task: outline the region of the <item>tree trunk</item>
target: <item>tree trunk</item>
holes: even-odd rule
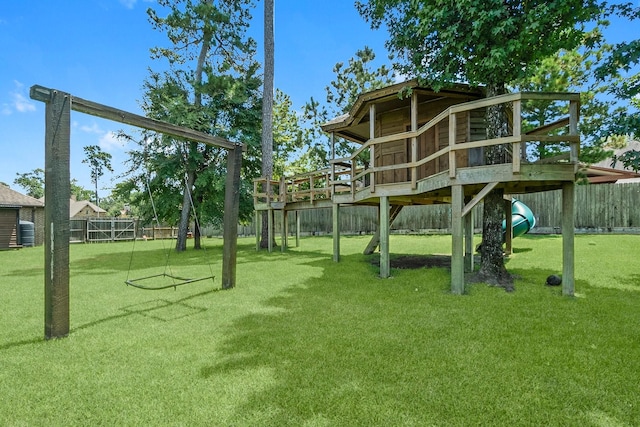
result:
[[[502,221],[505,215],[503,197],[505,192],[501,187],[490,192],[484,199],[483,222],[483,236],[481,254],[481,267],[478,273],[478,279],[487,283],[503,287],[508,291],[513,291],[513,278],[507,271],[505,266],[502,246],[503,242]],[[487,139],[502,137],[508,135],[508,125],[505,105],[489,106],[486,113],[487,131]],[[511,158],[505,145],[487,147],[485,154],[485,161],[487,165],[505,163]],[[504,84],[488,84],[487,89],[487,97],[492,97],[506,93]]]
[[[191,209],[191,192],[193,188],[193,184],[195,181],[195,171],[189,170],[187,173],[187,179],[184,186],[182,207],[175,250],[179,252],[186,250],[186,242]]]
[[[273,103],[274,81],[274,0],[264,0],[264,78],[263,93],[262,116],[262,139],[261,143],[262,153],[262,176],[268,180],[272,180],[273,170]],[[260,246],[262,249],[268,247],[268,228],[267,213],[264,212],[262,222],[262,232]]]
[[[201,230],[200,223],[197,213],[199,205],[202,206],[203,198],[201,194],[198,194],[197,199],[194,203],[194,228],[193,232],[194,244],[194,249],[202,249],[201,242],[201,238],[202,234]]]

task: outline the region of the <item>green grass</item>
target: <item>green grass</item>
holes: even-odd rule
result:
[[[363,425],[527,425],[633,426],[639,421],[638,382],[640,375],[640,279],[638,255],[640,236],[581,236],[576,237],[576,298],[561,297],[560,289],[543,286],[547,275],[561,272],[561,237],[519,237],[506,267],[518,276],[514,294],[481,284],[470,285],[465,296],[449,294],[449,271],[442,269],[392,270],[392,279],[380,280],[370,258],[361,254],[368,236],[342,238],[342,262],[331,262],[331,238],[307,238],[286,254],[255,252],[253,239],[240,239],[236,289],[215,292],[220,283],[221,240],[206,240],[207,251],[169,255],[173,274],[198,277],[210,274],[205,256],[211,259],[216,284],[205,281],[161,291],[146,291],[125,286],[125,279],[163,272],[166,253],[161,242],[137,242],[130,271],[131,243],[76,245],[71,247],[71,335],[64,339],[43,341],[43,247],[0,252],[0,426],[127,425],[350,426]],[[396,254],[448,253],[451,245],[449,236],[393,236],[390,249]]]

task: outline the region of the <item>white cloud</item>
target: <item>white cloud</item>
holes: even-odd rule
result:
[[[120,2],[125,8],[129,9],[133,9],[137,1],[138,0],[120,0]]]
[[[90,126],[88,125],[83,125],[79,126],[80,130],[86,133],[99,134],[104,134],[104,131],[100,129],[100,127],[96,124],[98,123],[93,122]]]
[[[109,131],[104,134],[99,140],[99,146],[105,151],[110,151],[114,149],[119,149],[123,148],[126,142],[119,138],[115,132]]]
[[[11,104],[3,104],[2,109],[2,114],[5,115],[11,114],[14,110],[15,111],[22,113],[35,111],[36,109],[35,103],[30,100],[24,93],[24,85],[18,81],[14,81],[14,90],[9,93],[11,101]]]

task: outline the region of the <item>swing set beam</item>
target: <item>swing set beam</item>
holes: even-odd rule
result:
[[[227,175],[225,187],[222,282],[222,289],[234,288],[236,277],[237,228],[239,210],[240,171],[242,160],[242,153],[246,148],[241,144],[193,130],[131,113],[73,96],[66,92],[35,85],[30,88],[30,98],[45,103],[45,214],[45,339],[65,337],[69,334],[69,252],[70,230],[69,222],[70,178],[70,111],[72,110],[176,137],[227,149]]]

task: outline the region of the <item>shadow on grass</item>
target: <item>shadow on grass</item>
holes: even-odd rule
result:
[[[323,274],[266,301],[265,305],[278,309],[266,314],[251,314],[236,320],[231,330],[236,332],[227,339],[218,362],[200,366],[197,371],[201,379],[214,382],[221,378],[247,378],[254,372],[269,372],[272,376],[265,387],[249,387],[254,391],[243,397],[230,423],[257,425],[368,425],[403,424],[411,425],[455,423],[457,397],[450,394],[451,383],[457,381],[469,386],[457,389],[464,395],[484,380],[489,383],[494,373],[490,368],[481,379],[464,379],[469,364],[483,358],[474,354],[480,347],[494,358],[492,344],[501,349],[505,336],[516,335],[518,328],[540,323],[546,329],[550,320],[541,317],[534,321],[525,317],[512,322],[511,318],[515,310],[512,297],[495,288],[496,301],[484,306],[486,299],[477,300],[449,294],[448,272],[440,268],[411,271],[394,271],[392,280],[379,279],[370,257],[357,254],[343,257],[344,262],[336,264],[329,259],[308,261],[309,267],[321,267]],[[544,287],[546,277],[553,272],[541,269],[520,269],[517,274],[524,277],[516,286],[539,288],[526,310],[546,312],[549,298],[562,308],[570,299],[561,299],[561,288]],[[480,345],[478,327],[495,333],[496,339]],[[501,309],[511,312],[496,320],[480,320],[483,315],[489,318]],[[473,293],[485,296],[491,290]],[[562,309],[552,314],[561,318]],[[579,281],[577,286],[587,286],[586,282]],[[441,414],[434,418],[430,410]]]
[[[138,316],[163,322],[169,322],[197,315],[208,310],[208,308],[187,303],[222,290],[220,289],[213,289],[184,297],[173,301],[163,298],[159,298],[143,302],[122,307],[119,308],[123,313],[109,316],[74,327],[70,328],[70,334],[106,323],[119,320],[130,317]],[[2,344],[0,344],[0,351],[11,348],[49,342],[42,337],[35,338]]]

